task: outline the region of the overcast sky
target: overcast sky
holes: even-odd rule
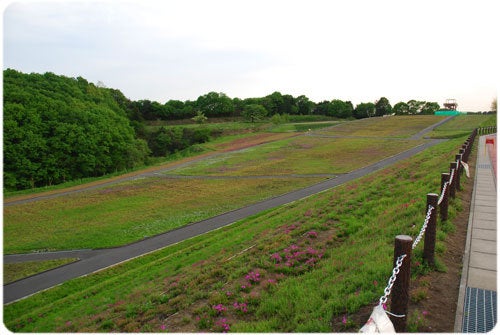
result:
[[[438,102],[440,106],[448,98],[456,98],[461,111],[487,111],[497,94],[499,73],[499,59],[497,51],[499,26],[496,1],[475,1],[421,0],[417,1],[385,0],[302,0],[184,0],[98,1],[11,1],[3,4],[3,69],[11,68],[24,72],[52,72],[72,77],[81,76],[96,84],[100,80],[108,87],[119,89],[131,100],[150,99],[163,103],[171,99],[192,100],[211,91],[222,92],[233,98],[262,97],[275,91],[296,96],[304,94],[315,102],[336,99],[349,100],[355,103],[375,101],[384,95],[393,104],[412,99]]]

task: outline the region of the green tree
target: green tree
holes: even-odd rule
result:
[[[234,110],[234,115],[237,116],[241,115],[242,110],[243,112],[244,104],[245,106],[244,100],[241,99],[236,97],[232,99]]]
[[[353,113],[353,107],[351,102],[349,101],[344,101],[336,99],[335,99],[331,101],[332,107],[332,116],[340,118],[347,118],[352,117]]]
[[[409,107],[407,103],[403,102],[399,102],[395,104],[393,108],[393,112],[397,115],[408,115],[409,113]]]
[[[333,116],[334,114],[334,110],[333,106],[331,102],[326,100],[319,103],[317,103],[314,109],[314,114],[321,115],[329,116]]]
[[[425,102],[421,108],[421,114],[424,114],[431,115],[435,113],[435,111],[439,110],[440,108],[439,104],[435,102]]]
[[[251,105],[246,105],[243,110],[242,115],[247,119],[251,120],[252,123],[256,121],[262,120],[268,113],[267,109],[262,106],[263,105],[255,104],[249,104]]]
[[[375,116],[375,104],[374,104],[370,102],[366,103],[361,103],[357,105],[353,113],[353,116],[358,119],[364,118],[371,117]]]
[[[286,94],[282,96],[283,98],[283,104],[280,106],[279,113],[283,115],[284,114],[297,114],[298,108],[296,105],[296,100],[292,95]]]
[[[311,101],[304,95],[302,95],[296,98],[297,113],[300,115],[307,115],[311,114],[315,104]]]
[[[415,100],[411,99],[413,100],[409,100],[407,103],[409,110],[409,114],[413,115],[418,114],[420,114],[425,103],[424,101],[419,101]]]
[[[209,92],[208,94],[198,97],[196,104],[198,109],[202,112],[208,117],[214,117],[229,116],[233,113],[234,109],[233,101],[227,96],[223,93]]]
[[[143,164],[149,153],[144,141],[138,140],[127,116],[131,113],[125,109],[130,102],[119,91],[96,86],[80,77],[75,79],[49,73],[41,74],[26,74],[9,69],[4,71],[4,185],[5,189],[22,189],[55,184],[73,179],[100,175],[114,171],[121,170]]]
[[[381,97],[375,104],[375,115],[378,116],[390,115],[392,112],[392,107],[390,104],[388,99],[384,97]]]
[[[265,107],[268,112],[269,115],[280,114],[280,111],[282,111],[284,103],[284,101],[283,97],[281,93],[276,91],[269,95],[265,97],[264,98],[262,102],[264,107]]]

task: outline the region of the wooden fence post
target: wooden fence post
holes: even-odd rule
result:
[[[463,145],[462,148],[459,149],[459,153],[461,156],[461,161],[462,161],[466,162],[465,157],[465,149]]]
[[[411,271],[410,269],[411,263],[412,237],[405,235],[399,235],[395,237],[394,254],[394,266],[396,266],[396,262],[399,256],[406,254],[406,257],[404,258],[392,290],[391,297],[391,313],[398,315],[405,315],[402,317],[396,317],[390,316],[392,322],[397,333],[398,332],[406,332],[409,297],[409,291]]]
[[[463,153],[463,160],[464,162],[468,162],[468,155],[469,157],[468,150],[469,142],[468,140],[462,145]]]
[[[447,220],[448,218],[448,204],[449,200],[448,200],[450,192],[450,186],[449,184],[446,188],[442,201],[440,205],[440,214],[441,220],[442,222]],[[442,173],[441,176],[441,192],[443,192],[444,187],[445,183],[449,182],[450,174],[448,173]]]
[[[435,264],[434,256],[435,252],[436,233],[437,209],[438,195],[434,193],[427,193],[427,200],[426,215],[430,205],[434,208],[431,212],[427,225],[425,232],[424,245],[423,258],[430,266],[434,266]]]

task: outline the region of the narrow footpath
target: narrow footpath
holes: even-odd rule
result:
[[[475,181],[471,204],[460,286],[454,331],[460,333],[476,333],[488,332],[493,329],[497,321],[497,209],[496,168],[496,135],[486,135],[479,138]]]

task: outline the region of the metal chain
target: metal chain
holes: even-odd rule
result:
[[[443,186],[443,189],[437,203],[439,205],[441,204],[443,200],[447,189],[449,185],[449,181],[446,181]]]
[[[420,241],[424,234],[431,216],[432,212],[435,208],[431,205],[429,205],[426,217],[423,225],[418,236],[416,238],[412,246],[412,248],[413,250]]]
[[[450,177],[448,181],[443,185],[443,189],[440,196],[438,201],[438,205],[440,205],[442,203],[446,190],[446,189],[453,181],[454,176],[455,174],[455,170],[457,169],[452,169]],[[459,160],[456,161],[458,167],[460,163],[459,164]]]
[[[388,297],[391,293],[392,288],[400,271],[400,266],[401,268],[404,258],[408,255],[404,254],[397,258],[395,267],[393,269],[391,277],[389,278],[387,287],[384,290],[384,295],[380,297],[379,301],[379,305],[384,305],[387,301]],[[419,233],[412,246],[412,250],[416,247],[422,238],[424,234],[433,211],[435,208],[431,205],[429,205],[425,220],[423,225]],[[445,182],[442,192],[438,201],[438,206],[443,201],[444,195],[448,186],[453,182],[454,175],[455,173],[455,169],[453,169],[450,176],[449,181]],[[459,163],[459,160],[457,160],[457,167]]]
[[[455,172],[455,168],[454,170],[453,168],[449,179],[449,180],[450,185],[453,181],[454,176]]]
[[[393,269],[391,277],[389,278],[387,287],[384,290],[384,294],[379,300],[379,305],[385,304],[387,301],[387,299],[391,292],[393,286],[396,280],[397,275],[399,272],[402,265],[403,261],[407,254],[403,254],[397,258],[395,267]]]

